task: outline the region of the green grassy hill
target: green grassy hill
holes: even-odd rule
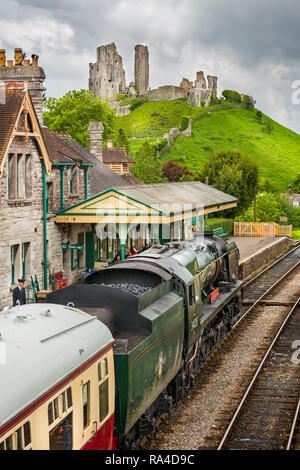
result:
[[[192,128],[193,136],[189,138],[180,136],[174,141],[172,145],[161,157],[163,161],[172,160],[186,166],[193,171],[201,170],[210,155],[221,150],[236,149],[250,157],[259,165],[260,177],[266,177],[276,184],[284,192],[295,174],[300,171],[300,135],[282,126],[263,115],[262,123],[258,122],[255,109],[247,109],[235,106],[217,105],[206,108],[198,108],[192,107],[182,100],[173,102],[147,102],[127,116],[117,118],[117,125],[125,130],[130,139],[130,149],[133,155],[146,139],[153,143],[172,127],[179,127],[183,116],[191,117],[193,121]],[[270,120],[273,128],[271,134],[267,133],[266,124]]]

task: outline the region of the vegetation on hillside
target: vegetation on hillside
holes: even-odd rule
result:
[[[72,137],[85,147],[89,147],[90,136],[87,129],[90,122],[94,122],[101,121],[104,127],[103,140],[105,142],[113,137],[115,114],[108,104],[98,99],[94,99],[91,91],[83,90],[77,91],[75,90],[67,92],[62,98],[50,98],[45,101],[44,105],[46,110],[43,116],[45,125],[54,131],[61,132],[65,134],[69,132]]]

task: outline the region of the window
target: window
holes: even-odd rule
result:
[[[107,378],[99,387],[99,396],[100,418],[100,422],[101,422],[105,419],[108,414],[109,410],[109,395],[108,391],[109,385],[109,379]]]
[[[31,155],[27,154],[28,155],[19,154],[15,155],[13,154],[9,154],[8,159],[8,199],[24,199],[28,198],[32,196],[31,165]]]
[[[27,242],[22,244],[22,276],[24,280],[26,278],[26,274],[28,274],[30,270],[30,243]]]
[[[11,248],[11,283],[14,284],[17,278],[21,276],[21,267],[20,263],[21,259],[20,254],[20,245],[12,245]]]
[[[84,429],[89,425],[90,421],[90,381],[83,385],[82,390],[82,394],[83,412],[83,427]]]
[[[108,366],[108,360],[105,356],[98,364],[98,371],[99,393],[99,419],[101,423],[107,416],[109,412],[109,379],[108,375],[109,371]]]
[[[70,386],[68,389],[61,393],[61,394],[48,404],[48,422],[49,426],[51,425],[59,419],[66,413],[69,413],[70,409],[72,406],[72,392]]]
[[[28,420],[24,425],[19,428],[9,436],[5,440],[0,443],[0,450],[20,450],[29,449],[31,442],[31,432],[30,423]]]

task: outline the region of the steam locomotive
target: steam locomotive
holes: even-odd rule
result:
[[[238,269],[239,250],[234,242],[229,243],[210,232],[195,235],[193,240],[156,245],[145,251],[105,270],[91,274],[82,282],[52,293],[46,298],[49,302],[63,304],[71,302],[91,315],[95,316],[109,328],[114,339],[115,391],[115,425],[114,432],[117,439],[117,447],[123,449],[136,448],[141,440],[152,431],[160,415],[170,411],[171,407],[181,399],[187,389],[193,383],[196,370],[214,348],[225,336],[239,317],[241,296]]]
[[[0,313],[0,327],[1,337],[13,351],[6,356],[11,359],[2,370],[2,385],[0,393],[0,449],[28,448],[33,449],[135,449],[146,435],[150,434],[162,413],[169,412],[193,383],[197,369],[240,317],[241,283],[238,279],[238,266],[239,252],[234,242],[229,243],[211,232],[199,233],[191,240],[157,245],[110,268],[92,274],[78,283],[51,293],[47,297],[47,304],[27,305]]]

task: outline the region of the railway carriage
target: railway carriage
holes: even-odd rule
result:
[[[31,304],[0,311],[0,372],[1,376],[0,399],[0,450],[41,449],[45,450],[72,449],[114,449],[113,437],[114,415],[114,368],[112,347],[113,339],[109,329],[90,315],[77,309],[65,306],[45,304]]]

